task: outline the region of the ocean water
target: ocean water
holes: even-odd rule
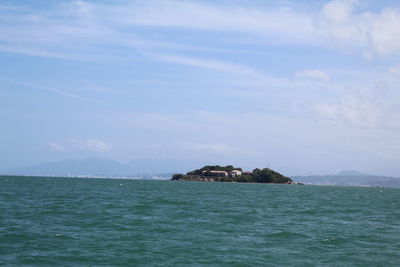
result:
[[[290,185],[184,182],[101,179],[79,179],[27,177],[0,177],[0,265],[17,266],[183,266],[400,266],[400,189],[384,189],[382,193],[378,188],[306,186]]]

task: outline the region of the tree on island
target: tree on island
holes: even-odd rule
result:
[[[240,168],[235,168],[231,165],[223,166],[215,165],[211,166],[207,165],[200,169],[197,169],[189,172],[185,175],[201,175],[204,173],[202,172],[213,171],[223,171],[230,172],[234,170],[237,170],[242,171],[242,169]]]
[[[173,175],[171,180],[180,180],[184,178],[184,175],[182,174],[175,174]]]
[[[253,170],[253,174],[254,178],[259,183],[282,183],[293,182],[290,178],[283,176],[283,175],[268,168],[260,169],[256,168],[258,169]]]

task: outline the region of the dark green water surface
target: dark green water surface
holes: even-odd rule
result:
[[[115,266],[198,266],[204,265],[227,266],[400,266],[400,190],[371,188],[253,184],[150,181],[104,179],[80,179],[25,177],[0,177],[0,264],[11,266],[30,265],[65,266]]]

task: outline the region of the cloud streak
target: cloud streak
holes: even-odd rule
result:
[[[318,115],[324,118],[327,118],[335,121],[347,123],[359,127],[363,127],[378,128],[399,130],[400,117],[399,115],[399,108],[395,105],[391,105],[369,101],[369,100],[359,96],[353,95],[347,95],[339,101],[335,103],[314,104],[314,109]]]
[[[311,79],[324,80],[326,81],[330,79],[329,75],[324,72],[324,71],[316,69],[312,70],[304,70],[297,73],[295,75],[296,78],[306,78]]]
[[[59,95],[68,97],[80,100],[87,102],[91,102],[99,104],[103,103],[102,102],[96,99],[91,98],[87,98],[80,95],[68,92],[54,88],[50,87],[47,87],[27,82],[23,82],[10,80],[5,80],[19,86],[30,87],[30,88],[39,89],[39,90],[51,92]]]
[[[189,143],[185,143],[181,144],[181,147],[185,150],[191,151],[194,152],[214,153],[223,155],[227,154],[228,155],[232,155],[243,154],[243,151],[238,148],[221,143],[213,144],[196,143],[192,142],[187,142]]]
[[[62,152],[66,151],[77,150],[87,152],[106,152],[110,151],[113,147],[113,145],[103,140],[96,138],[92,138],[90,139],[70,139],[65,141],[59,142],[50,142],[46,143],[43,147],[47,150],[57,152]]]
[[[102,51],[101,46],[119,46],[133,49],[139,54],[150,48],[169,49],[183,49],[191,45],[183,42],[179,43],[168,38],[161,40],[144,33],[140,29],[152,27],[160,31],[173,30],[177,28],[215,32],[229,32],[237,34],[230,42],[242,42],[244,38],[268,43],[273,42],[292,44],[305,44],[313,46],[330,47],[337,45],[345,49],[361,49],[365,55],[378,55],[398,54],[400,50],[400,9],[388,7],[380,11],[360,11],[361,1],[351,0],[334,0],[322,5],[317,13],[306,8],[290,7],[286,6],[264,7],[233,5],[221,5],[191,1],[178,1],[122,3],[112,5],[78,1],[55,5],[49,10],[28,9],[16,5],[9,9],[0,9],[0,36],[0,50],[65,58],[85,58],[85,52],[92,51]]]

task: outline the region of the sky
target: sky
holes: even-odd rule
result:
[[[367,173],[400,176],[400,51],[400,3],[396,1],[351,0],[315,1],[260,1],[197,1],[193,0],[169,1],[58,1],[12,1],[2,0],[0,6],[0,170],[52,161],[97,157],[126,162],[136,159],[162,159],[191,160],[198,163],[233,164],[246,168],[269,167],[288,175],[326,174],[350,169]]]

